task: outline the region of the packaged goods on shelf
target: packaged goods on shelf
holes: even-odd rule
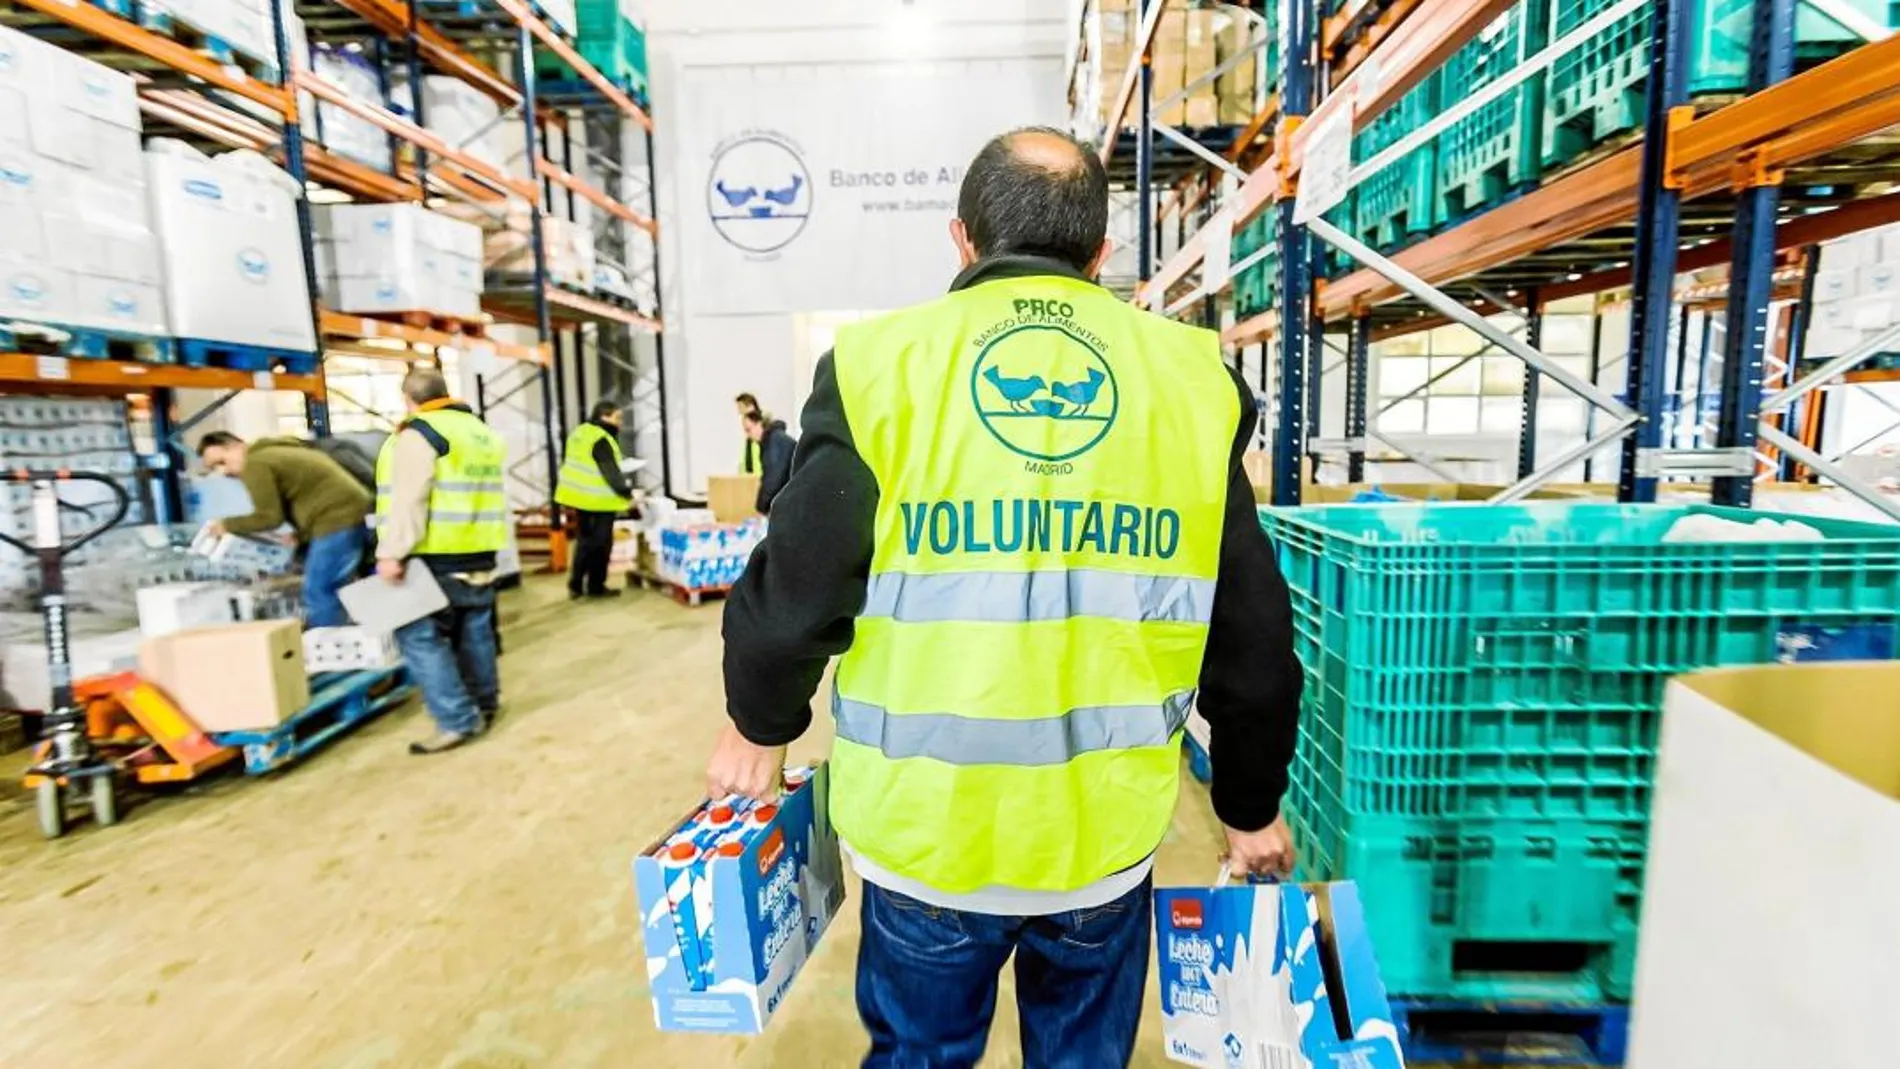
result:
[[[1812,363],[1828,360],[1850,352],[1900,322],[1900,267],[1896,267],[1894,254],[1900,254],[1900,226],[1889,226],[1840,238],[1822,245],[1819,269],[1815,275],[1814,302],[1803,352],[1805,362]],[[1863,366],[1876,367],[1892,362],[1894,351],[1874,354]]]
[[[0,468],[73,470],[113,476],[131,499],[124,523],[132,526],[144,520],[125,402],[112,398],[0,396]],[[108,518],[116,500],[110,488],[88,480],[57,483],[56,492],[65,505],[59,512],[62,536],[72,538]],[[0,605],[30,609],[39,588],[39,567],[35,561],[9,547],[0,547]],[[0,485],[0,531],[30,541],[33,530],[33,487],[23,484]],[[118,531],[64,559],[74,605],[88,604],[88,591],[77,571],[110,547]]]
[[[423,79],[422,108],[423,126],[461,153],[498,168],[505,168],[508,164],[504,143],[496,134],[501,129],[499,104],[493,98],[458,78],[433,74]],[[390,96],[394,110],[413,119],[411,90],[406,78],[391,81]],[[530,172],[516,167],[516,172],[524,176]]]
[[[353,625],[307,629],[303,635],[304,668],[310,673],[369,670],[390,667],[400,662],[400,656],[392,635]]]
[[[1251,121],[1255,111],[1254,100],[1257,72],[1263,54],[1270,55],[1273,45],[1269,44],[1265,53],[1253,46],[1254,37],[1250,21],[1222,12],[1215,12],[1216,65],[1224,64],[1238,55],[1245,56],[1218,79],[1218,122],[1223,125],[1243,126]]]
[[[313,120],[306,123],[306,134],[316,138],[327,151],[389,174],[392,165],[390,135],[380,127],[328,101],[316,102]],[[311,72],[363,104],[381,107],[383,100],[380,80],[375,66],[358,45],[317,44],[311,54]]]
[[[7,178],[0,186],[0,319],[155,336],[168,334],[161,291],[158,249],[145,201],[141,125],[134,82],[125,75],[11,29],[0,26],[0,170]]]
[[[659,530],[659,578],[688,590],[705,590],[732,586],[743,572],[752,552],[764,538],[765,521],[757,517],[734,523],[718,523],[706,510],[685,510],[671,515]]]
[[[244,149],[209,158],[179,140],[156,140],[146,153],[149,198],[165,267],[167,310],[173,332],[177,337],[274,349],[313,351],[316,347],[296,211],[299,183],[259,154]]]
[[[564,219],[550,216],[541,220],[545,260],[550,277],[558,284],[589,291],[594,287],[596,261],[592,235],[589,229]],[[510,207],[504,220],[484,215],[483,260],[489,273],[507,276],[530,275],[534,268],[530,223],[526,208],[517,204]]]
[[[152,638],[198,627],[236,622],[238,618],[235,598],[238,588],[234,584],[194,582],[160,584],[139,589],[136,595],[140,631],[144,637]]]
[[[143,640],[139,646],[138,669],[142,678],[163,690],[200,727],[209,732],[267,729],[276,726],[309,704],[308,676],[303,665],[301,625],[293,620],[274,620],[201,628]]]
[[[51,683],[48,651],[44,643],[43,620],[38,612],[11,612],[0,615],[0,708],[44,712],[51,706]],[[124,617],[87,613],[68,614],[69,639],[67,654],[75,679],[136,669],[141,638],[139,629]]]
[[[317,237],[318,268],[325,305],[337,311],[360,313],[420,311],[472,319],[480,315],[482,238],[478,227],[413,204],[318,205],[312,217]]]
[[[274,70],[276,66],[275,40],[268,0],[164,0],[160,8],[175,21],[223,43],[233,51]],[[286,15],[295,19],[286,4]],[[301,37],[300,26],[298,32],[291,40]]]

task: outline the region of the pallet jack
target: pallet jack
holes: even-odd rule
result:
[[[119,523],[129,511],[130,495],[114,480],[94,472],[16,470],[0,472],[0,482],[31,485],[34,541],[30,544],[0,531],[0,541],[36,558],[40,567],[40,606],[49,661],[52,704],[44,723],[45,741],[25,780],[35,792],[40,831],[48,839],[57,838],[65,832],[68,801],[78,801],[90,808],[94,821],[103,826],[117,823],[116,766],[92,744],[85,711],[76,704],[73,682],[62,560]],[[77,508],[58,499],[57,482],[97,482],[110,487],[115,497],[112,518],[85,531],[69,543],[62,543],[60,508]]]

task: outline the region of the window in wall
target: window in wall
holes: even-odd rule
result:
[[[1475,435],[1518,434],[1522,423],[1522,396],[1527,368],[1522,361],[1486,344],[1477,333],[1461,326],[1445,326],[1374,344],[1373,376],[1378,409],[1392,404],[1376,421],[1377,430],[1399,434]],[[1550,305],[1544,317],[1543,351],[1565,370],[1587,380],[1592,308],[1587,299]],[[1544,434],[1583,428],[1581,403],[1560,386],[1546,382],[1540,401],[1539,426]],[[1517,326],[1516,317],[1498,317],[1492,321],[1508,329]]]

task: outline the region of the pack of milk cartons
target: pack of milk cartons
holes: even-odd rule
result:
[[[263,156],[245,149],[209,158],[180,140],[154,140],[146,153],[149,198],[165,265],[167,308],[173,331],[178,337],[281,350],[313,351],[317,348],[296,209],[301,185]]]
[[[1839,238],[1823,245],[1814,279],[1813,309],[1803,355],[1811,362],[1842,356],[1900,326],[1900,226],[1892,225]],[[1882,366],[1878,358],[1900,353],[1900,339],[1891,339],[1864,367]]]
[[[307,628],[303,635],[305,670],[310,673],[371,670],[395,666],[401,659],[392,634],[354,625]]]
[[[392,171],[392,141],[388,131],[332,102],[318,100],[306,93],[299,107],[309,116],[304,121],[305,135],[316,139],[328,152],[361,163],[385,174]],[[375,64],[359,44],[337,45],[319,42],[309,54],[310,72],[356,101],[379,107],[383,105],[382,84]]]
[[[6,27],[0,27],[0,320],[158,336],[170,335],[161,290],[158,244],[149,218],[136,87],[130,77]]]
[[[1354,883],[1278,884],[1156,889],[1154,899],[1164,1044],[1171,1060],[1211,1069],[1403,1069],[1399,1036],[1378,970]]]
[[[266,80],[276,81],[277,58],[275,36],[268,0],[146,0],[146,7],[162,12],[174,22],[183,24],[229,49],[233,54],[255,61],[251,66],[264,68]],[[294,44],[303,37],[303,28],[286,0],[283,4],[288,41]]]
[[[479,317],[482,285],[482,236],[478,227],[413,204],[318,205],[313,213],[319,274],[325,306],[338,311],[357,313],[417,311],[467,318]]]
[[[496,133],[502,126],[500,104],[492,97],[459,78],[443,75],[430,75],[422,80],[422,125],[461,153],[500,169],[506,164],[503,147]],[[390,96],[399,111],[412,113],[412,91],[405,78],[392,81]],[[531,172],[521,171],[525,178]]]
[[[786,770],[783,795],[775,805],[733,798],[702,805],[634,860],[648,978],[658,1026],[667,1031],[755,1034],[763,1029],[842,904],[844,893],[839,847],[828,817],[828,777],[825,765]]]
[[[753,551],[765,539],[765,518],[754,517],[735,523],[714,523],[710,512],[702,510],[684,510],[670,515],[659,529],[659,577],[690,591],[729,587],[742,575]]]

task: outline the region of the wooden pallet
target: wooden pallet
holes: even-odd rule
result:
[[[1408,1065],[1460,1065],[1615,1067],[1624,1064],[1628,1035],[1629,1007],[1622,1004],[1393,998],[1392,1009]]]
[[[390,668],[353,672],[323,674],[313,677],[313,696],[310,705],[286,721],[269,730],[216,733],[211,737],[219,744],[241,748],[247,775],[264,775],[303,758],[347,732],[404,701],[415,688],[407,669],[401,665]]]
[[[652,574],[630,571],[626,574],[628,587],[650,590],[666,594],[683,606],[697,607],[707,599],[724,598],[731,590],[730,586],[722,586],[698,588],[689,588]]]
[[[19,320],[0,319],[0,351],[80,359],[103,359],[161,364],[172,364],[177,357],[174,342],[169,338],[122,331]]]
[[[442,333],[460,334],[472,338],[485,338],[488,327],[487,321],[422,310],[367,313],[352,313],[362,317],[396,323],[416,329],[430,330]]]

